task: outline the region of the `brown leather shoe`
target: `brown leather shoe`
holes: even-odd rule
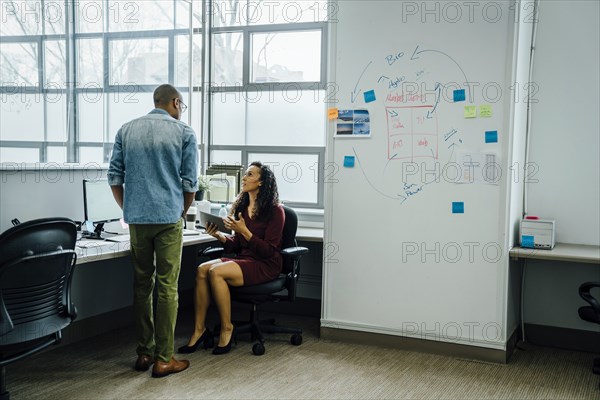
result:
[[[173,356],[169,362],[155,361],[152,371],[152,377],[163,377],[173,373],[177,373],[182,371],[188,368],[190,364],[188,360],[180,360],[178,361]]]
[[[138,357],[135,364],[135,370],[140,371],[147,371],[154,362],[153,358],[151,356],[147,355],[138,355]]]

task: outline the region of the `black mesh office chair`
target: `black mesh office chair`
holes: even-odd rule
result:
[[[578,311],[580,318],[586,321],[598,324],[600,324],[600,301],[591,295],[591,289],[600,287],[600,282],[585,282],[579,286],[579,294],[581,298],[591,305],[589,306],[580,307]],[[594,359],[593,364],[593,374],[600,374],[600,357]],[[600,382],[599,384],[599,390],[600,388]]]
[[[50,218],[29,221],[13,227],[0,235],[0,400],[9,400],[9,395],[5,381],[6,365],[24,358],[60,341],[62,337],[61,330],[70,324],[76,316],[76,309],[70,300],[70,290],[72,273],[76,260],[75,246],[76,238],[76,226],[73,221],[63,218]]]
[[[297,247],[296,234],[298,221],[297,216],[293,209],[284,206],[285,216],[285,222],[283,230],[281,254],[283,258],[282,272],[279,277],[271,281],[256,285],[239,287],[230,287],[231,297],[233,301],[244,303],[252,305],[252,309],[249,322],[245,323],[235,322],[237,333],[251,333],[251,339],[258,341],[253,346],[252,350],[255,355],[261,355],[265,353],[263,332],[270,333],[292,333],[290,341],[294,345],[300,345],[302,341],[302,329],[279,326],[275,325],[274,319],[260,320],[258,306],[266,302],[277,302],[281,300],[293,302],[296,297],[296,290],[300,269],[300,258],[309,251],[306,247]],[[220,258],[223,252],[223,248],[211,248],[205,250],[200,254],[211,259]],[[278,294],[284,290],[288,290],[286,294]],[[220,330],[216,327],[215,331]]]

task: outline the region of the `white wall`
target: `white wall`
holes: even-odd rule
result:
[[[48,168],[40,165],[27,167],[14,163],[7,163],[4,170],[0,171],[0,231],[4,231],[13,225],[9,222],[15,218],[24,221],[37,218],[54,217],[65,217],[80,221],[84,219],[82,179],[98,179],[106,177],[106,170],[93,168],[85,169],[57,169],[50,164]]]
[[[535,167],[531,171],[535,181],[528,184],[527,212],[531,214],[556,219],[556,239],[560,242],[595,245],[600,245],[600,118],[600,26],[599,22],[600,2],[596,1],[541,1],[534,59],[533,82],[539,90],[533,97],[529,162]]]
[[[600,75],[600,1],[541,1],[534,59],[533,81],[539,89],[533,104],[530,146],[530,162],[537,166],[536,182],[528,184],[527,213],[556,219],[556,239],[560,242],[600,245],[600,125],[599,121]],[[586,304],[577,294],[578,285],[586,281],[600,281],[600,265],[558,262],[531,261],[526,267],[524,319],[526,323],[595,331],[600,328],[577,318],[577,309]]]

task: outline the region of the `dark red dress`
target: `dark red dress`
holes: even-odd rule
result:
[[[282,268],[282,258],[280,253],[283,229],[285,218],[283,207],[280,205],[274,209],[272,214],[268,220],[264,221],[251,219],[245,209],[242,215],[245,221],[247,227],[253,234],[249,242],[243,236],[236,233],[234,236],[228,237],[224,245],[225,253],[236,253],[236,258],[220,258],[224,261],[233,261],[240,265],[243,274],[244,286],[254,285],[260,283],[272,280],[279,276]]]

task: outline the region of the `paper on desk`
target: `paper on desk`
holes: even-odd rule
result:
[[[84,248],[88,248],[99,247],[103,244],[105,244],[105,242],[103,241],[87,240],[85,241],[78,241],[76,244],[77,247]]]

